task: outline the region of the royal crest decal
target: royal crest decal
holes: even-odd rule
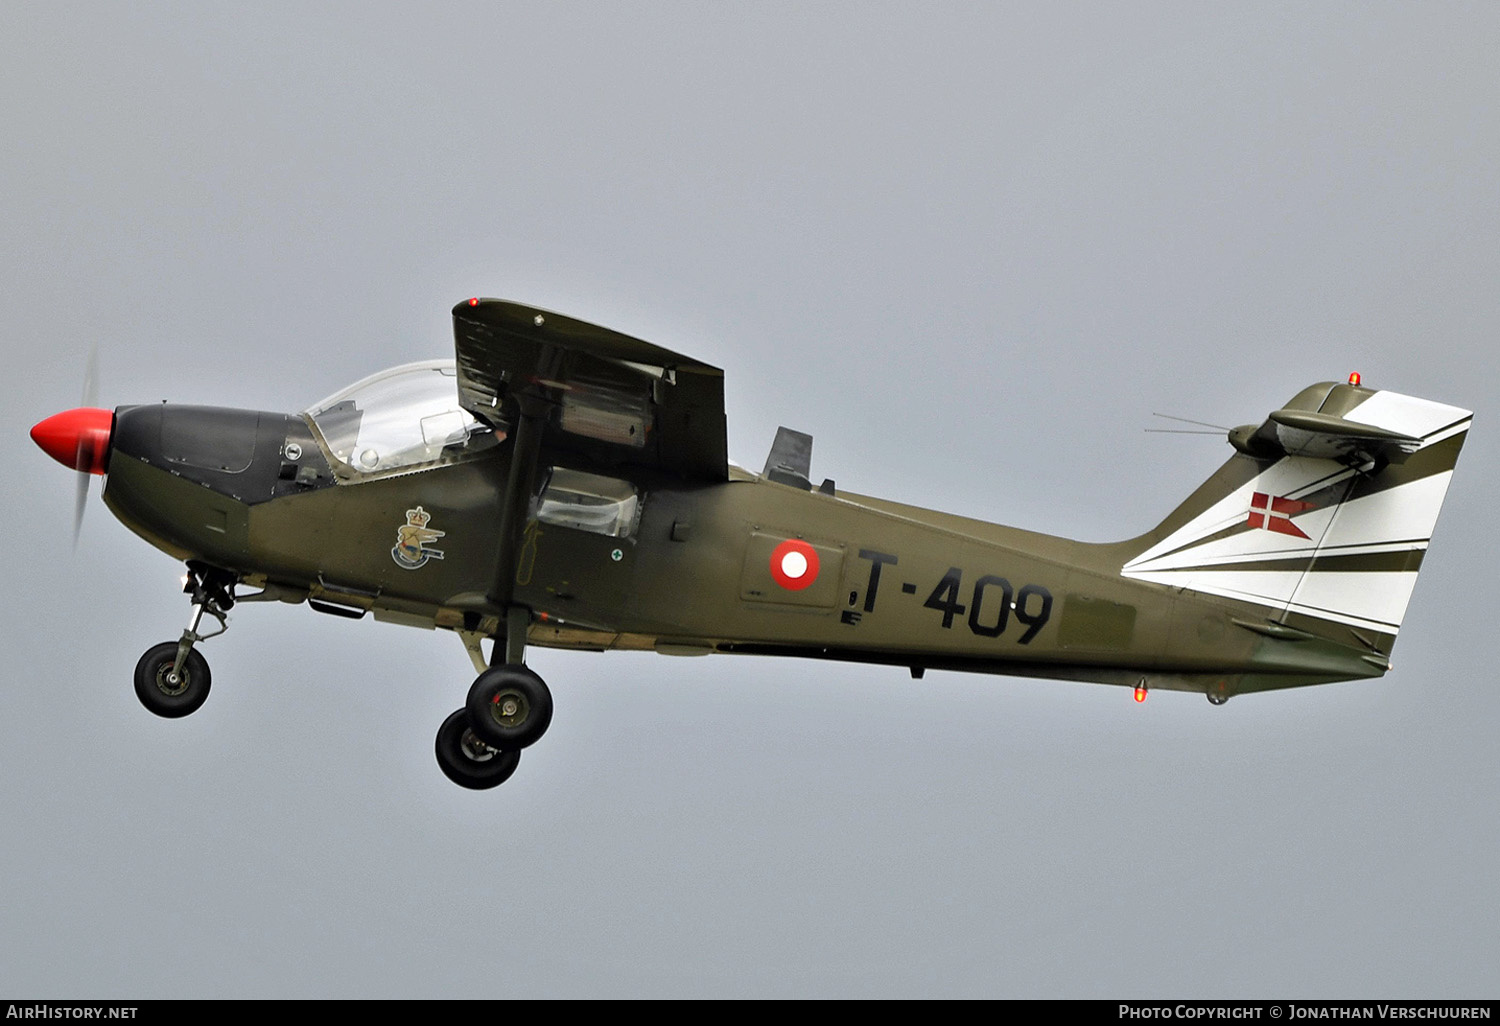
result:
[[[430,547],[431,543],[444,536],[445,532],[432,529],[427,526],[432,517],[420,506],[406,511],[406,523],[397,529],[397,545],[391,549],[391,555],[398,566],[408,570],[416,570],[423,566],[431,559],[441,560],[445,557],[441,550]]]

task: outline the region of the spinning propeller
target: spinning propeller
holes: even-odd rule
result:
[[[108,460],[113,419],[112,411],[94,407],[97,390],[97,348],[90,352],[85,374],[82,403],[81,407],[56,414],[36,424],[29,432],[33,441],[54,459],[78,472],[74,518],[74,544],[76,549],[91,476],[104,474]]]

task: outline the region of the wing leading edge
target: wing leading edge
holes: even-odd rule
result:
[[[522,405],[544,417],[542,445],[551,449],[574,452],[605,463],[648,467],[690,478],[720,481],[727,479],[728,466],[722,370],[630,336],[555,313],[504,300],[474,298],[453,308],[460,403],[474,416],[496,427],[515,425]]]

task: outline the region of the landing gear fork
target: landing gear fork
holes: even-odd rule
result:
[[[139,699],[150,712],[169,719],[189,715],[202,705],[208,695],[211,677],[206,660],[193,648],[197,643],[227,631],[227,612],[234,604],[233,588],[237,580],[232,573],[189,560],[183,591],[191,596],[192,610],[190,621],[177,642],[166,642],[149,648],[138,662],[135,673],[135,688]],[[199,633],[204,613],[218,620],[220,629],[207,633]]]
[[[183,591],[192,597],[192,617],[178,644],[178,650],[172,672],[177,675],[196,643],[227,632],[227,612],[234,604],[233,590],[236,579],[233,574],[190,560],[187,564],[188,571]],[[208,634],[200,634],[198,630],[205,612],[219,621],[219,629]]]

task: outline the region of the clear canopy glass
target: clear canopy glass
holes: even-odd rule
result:
[[[313,405],[305,412],[335,458],[345,467],[361,475],[413,470],[460,456],[472,440],[494,440],[494,434],[459,405],[455,361],[435,360],[403,365],[371,375]]]

